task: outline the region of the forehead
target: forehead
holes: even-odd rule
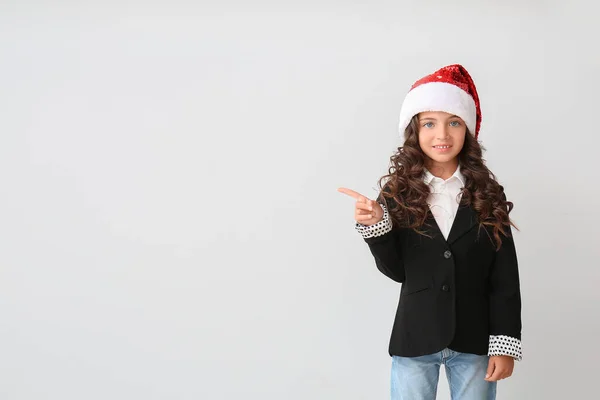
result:
[[[422,112],[418,114],[418,118],[421,119],[429,118],[434,119],[444,119],[457,118],[461,118],[457,116],[456,115],[441,111],[429,111],[427,112]]]

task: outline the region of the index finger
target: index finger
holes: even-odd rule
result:
[[[338,188],[338,191],[345,194],[350,196],[356,199],[358,201],[365,202],[369,199],[367,197],[353,190],[346,188],[340,187],[342,188]]]

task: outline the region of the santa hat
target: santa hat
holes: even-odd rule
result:
[[[464,120],[468,129],[477,139],[481,122],[481,114],[479,98],[473,80],[465,68],[459,64],[455,64],[444,67],[429,75],[422,78],[415,82],[406,96],[401,108],[399,126],[400,135],[403,135],[413,116],[421,112],[432,111],[441,111],[456,115]]]

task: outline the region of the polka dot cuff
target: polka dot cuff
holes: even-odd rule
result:
[[[522,354],[521,341],[513,337],[501,335],[490,335],[489,341],[489,345],[488,356],[492,356],[505,355],[511,356],[518,361],[522,361]]]
[[[392,221],[387,209],[385,205],[380,203],[384,213],[381,221],[375,224],[369,226],[361,224],[356,222],[355,228],[365,239],[368,238],[381,236],[387,233],[392,230]]]

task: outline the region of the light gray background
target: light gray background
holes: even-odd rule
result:
[[[599,318],[598,114],[600,84],[599,29],[594,12],[581,2],[512,1],[484,5],[478,1],[399,2],[395,1],[252,4],[191,5],[169,2],[137,3],[0,1],[0,396],[3,400],[188,399],[388,399],[390,359],[386,350],[400,286],[379,274],[366,245],[353,229],[353,200],[335,191],[343,185],[375,197],[377,179],[386,171],[390,156],[400,142],[396,127],[401,102],[412,81],[446,64],[461,62],[473,75],[482,100],[485,158],[516,205],[512,217],[521,229],[516,238],[522,279],[524,360],[517,364],[513,377],[499,383],[499,399],[589,399],[596,395]],[[447,383],[442,372],[438,398],[448,399]]]

